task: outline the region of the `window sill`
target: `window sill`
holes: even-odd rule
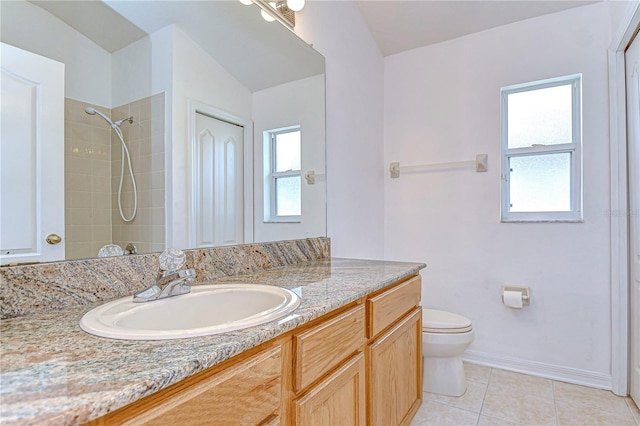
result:
[[[524,219],[501,219],[500,223],[584,223],[584,219],[528,219],[522,218]]]

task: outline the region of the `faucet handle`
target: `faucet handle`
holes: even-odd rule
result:
[[[159,264],[160,270],[165,271],[168,273],[172,273],[178,271],[186,262],[186,256],[182,250],[174,248],[170,248],[163,251],[159,257]]]

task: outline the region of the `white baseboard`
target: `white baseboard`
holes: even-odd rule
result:
[[[470,363],[537,376],[564,382],[608,390],[612,390],[612,377],[609,375],[579,369],[508,357],[495,355],[477,351],[467,350],[463,356],[463,360]]]

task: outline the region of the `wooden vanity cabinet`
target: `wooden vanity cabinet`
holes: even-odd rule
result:
[[[388,290],[367,299],[367,315],[368,325],[367,334],[370,339],[365,350],[367,366],[367,423],[371,425],[400,425],[409,424],[422,403],[422,329],[421,324],[422,312],[419,306],[421,295],[421,284],[420,277],[416,276]]]
[[[292,424],[300,425],[398,425],[409,424],[422,403],[422,350],[421,309],[419,305],[421,298],[421,281],[418,275],[366,297],[360,305],[318,325],[302,333],[294,335],[294,390],[298,393],[293,402]]]
[[[240,425],[394,425],[409,424],[422,402],[421,310],[418,305],[421,297],[420,276],[415,276],[377,292],[293,330],[273,340],[91,422],[95,425],[127,424],[136,425],[197,425],[201,424]]]

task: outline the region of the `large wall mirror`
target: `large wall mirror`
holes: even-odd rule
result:
[[[36,262],[97,257],[102,247],[114,245],[100,255],[158,252],[167,247],[193,248],[322,236],[326,235],[325,129],[325,59],[283,25],[263,20],[256,5],[244,5],[237,1],[34,1],[16,0],[1,3],[2,78],[2,183],[0,263]]]

